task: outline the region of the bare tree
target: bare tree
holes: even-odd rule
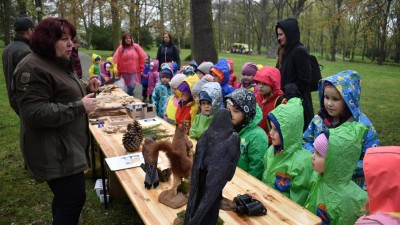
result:
[[[10,28],[11,21],[10,20],[11,2],[11,0],[4,0],[0,5],[0,13],[1,23],[2,25],[5,38],[5,45],[7,45],[11,42],[10,33],[11,29]]]
[[[211,61],[216,63],[218,59],[217,51],[215,45],[213,27],[213,23],[211,11],[211,0],[192,0],[190,5],[191,9],[192,28],[195,35],[192,38],[192,58],[199,62],[207,61]]]
[[[18,10],[18,16],[24,16],[24,17],[28,16],[27,3],[27,1],[23,0],[17,0]]]
[[[111,5],[112,23],[112,27],[113,35],[112,34],[113,41],[113,45],[115,51],[118,48],[121,34],[121,26],[120,13],[119,15],[120,10],[120,6],[118,2],[118,0],[111,0]]]
[[[395,53],[394,60],[397,64],[398,63],[400,62],[400,3],[398,0],[396,3],[395,1],[394,12],[394,20],[392,21],[395,21],[394,26],[394,33],[393,37],[395,40]]]
[[[383,9],[382,19],[382,23],[380,24],[381,30],[380,44],[379,48],[379,52],[378,65],[383,65],[383,63],[385,60],[386,55],[385,52],[385,48],[387,33],[387,26],[389,13],[392,0],[385,0],[383,5],[380,7],[378,7]],[[379,1],[376,3],[379,4]]]
[[[278,14],[277,17],[277,19],[278,21],[283,19],[283,13],[286,2],[286,0],[273,0],[273,4],[274,4]]]

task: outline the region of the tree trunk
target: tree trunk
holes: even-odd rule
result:
[[[392,0],[387,0],[387,5],[386,10],[383,15],[383,23],[381,29],[381,34],[379,52],[378,65],[383,65],[383,63],[385,60],[385,49],[387,30],[387,24],[388,16],[390,12],[390,7]]]
[[[162,36],[164,32],[164,0],[160,0],[158,1],[160,16],[160,26],[161,24],[160,29],[161,27],[160,34],[162,40]]]
[[[194,32],[195,36],[192,36],[193,41],[192,52],[192,58],[198,62],[209,61],[216,63],[218,59],[218,55],[217,50],[215,45],[213,25],[212,15],[211,8],[211,0],[191,0],[191,7],[192,15],[191,13],[192,23]]]
[[[135,35],[135,34],[132,33],[136,30],[137,26],[138,27],[136,18],[135,14],[137,13],[138,7],[136,4],[135,0],[131,0],[130,2],[129,13],[129,32],[133,35],[134,39],[137,39]]]
[[[42,0],[35,0],[35,9],[37,20],[39,23],[43,18],[43,14],[42,10],[43,10],[42,4]]]
[[[331,49],[330,51],[331,57],[331,61],[336,61],[336,56],[335,58],[337,49],[336,47],[337,45],[337,40],[339,32],[340,25],[338,24],[334,25],[333,24],[332,35]]]
[[[112,29],[113,33],[112,35],[113,41],[113,45],[115,51],[118,48],[120,40],[121,32],[121,25],[119,11],[119,7],[118,0],[111,0],[111,4],[112,22]]]
[[[5,40],[5,46],[6,46],[11,42],[10,31],[10,16],[11,4],[11,0],[4,0],[2,5],[1,3],[0,6],[0,13],[1,13],[0,17],[2,22],[4,34],[5,36],[4,42]]]
[[[26,17],[28,16],[27,5],[27,1],[23,0],[17,0],[18,7],[18,11],[17,15],[22,17]]]

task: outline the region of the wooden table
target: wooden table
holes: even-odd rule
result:
[[[234,212],[230,212],[221,210],[219,215],[226,224],[285,224],[321,224],[321,219],[296,203],[239,168],[238,167],[232,181],[227,184],[223,192],[223,196],[229,199],[232,199],[239,194],[243,194],[247,193],[259,200],[267,207],[267,215],[250,217],[244,216],[240,216]],[[158,202],[158,195],[163,191],[169,189],[172,185],[172,178],[168,181],[164,183],[160,183],[159,187],[148,190],[144,188],[144,180],[145,172],[139,167],[124,170],[114,171],[117,178],[144,223],[151,225],[160,224],[164,225],[168,224],[172,224],[178,212],[186,208],[186,205],[178,209],[173,209]],[[93,136],[99,144],[104,157],[113,157],[128,154],[122,145],[122,134],[107,134],[95,125],[89,125]],[[174,127],[160,118],[155,118],[162,123],[162,128],[167,129],[172,135],[174,132]],[[168,167],[169,162],[164,153],[160,155],[161,160],[160,167]]]

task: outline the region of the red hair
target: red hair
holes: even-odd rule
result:
[[[72,40],[76,35],[76,29],[70,22],[65,19],[61,18],[47,18],[38,23],[32,36],[30,42],[32,51],[45,58],[52,59],[56,57],[55,47],[55,43],[62,38],[63,35],[70,35]]]
[[[124,33],[121,38],[121,43],[124,48],[128,47],[133,46],[134,41],[132,35],[129,33]],[[131,38],[131,44],[129,45],[128,46],[125,42],[125,38],[129,38],[127,37]]]

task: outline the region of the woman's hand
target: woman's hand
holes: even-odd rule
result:
[[[87,95],[82,98],[82,100],[81,100],[84,106],[86,113],[89,113],[95,110],[97,104],[97,100],[98,99],[94,98],[94,93],[91,93]]]
[[[101,83],[97,78],[97,76],[94,78],[90,78],[87,84],[87,88],[89,92],[96,92],[98,89]]]

